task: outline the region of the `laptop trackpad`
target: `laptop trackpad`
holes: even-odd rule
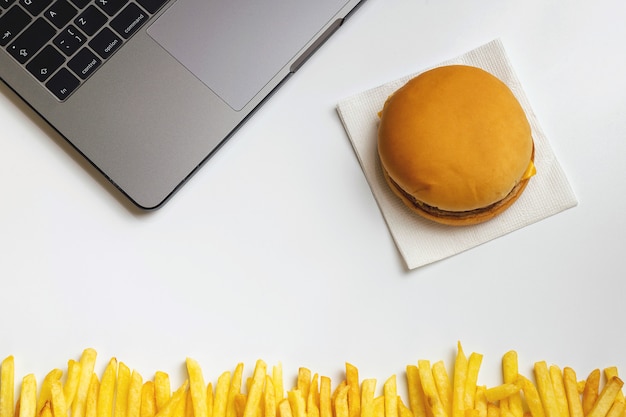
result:
[[[294,57],[348,1],[344,0],[178,0],[148,30],[149,35],[235,110],[240,110]]]

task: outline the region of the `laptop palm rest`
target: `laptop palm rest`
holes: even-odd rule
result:
[[[233,109],[239,111],[291,60],[299,54],[305,44],[315,37],[345,4],[348,0],[271,0],[260,2],[256,0],[177,0],[148,30],[149,35]]]

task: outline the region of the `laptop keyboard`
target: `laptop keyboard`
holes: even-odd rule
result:
[[[65,100],[95,72],[169,0],[0,0],[0,46],[4,49],[60,101]]]

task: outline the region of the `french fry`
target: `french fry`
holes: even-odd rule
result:
[[[52,413],[54,417],[66,417],[68,414],[67,405],[66,407],[65,397],[62,384],[60,380],[56,380],[52,382],[50,390],[51,390],[51,407]]]
[[[348,395],[349,417],[359,417],[361,404],[360,403],[360,387],[358,369],[353,365],[349,363],[345,363],[346,373],[346,378],[347,384],[349,388]]]
[[[560,368],[555,365],[550,365],[549,370],[550,378],[552,383],[556,401],[557,407],[559,413],[559,417],[569,417],[569,408],[565,392],[563,374]]]
[[[112,415],[116,381],[118,364],[117,363],[117,359],[114,357],[109,360],[103,372],[102,379],[100,384],[99,397],[97,407],[97,417],[111,417]]]
[[[15,393],[14,380],[14,356],[7,356],[0,365],[0,417],[13,417],[14,411],[14,397]]]
[[[413,415],[410,409],[405,405],[400,396],[398,396],[398,401],[397,399],[398,407],[398,416],[401,417],[413,417]]]
[[[141,394],[140,417],[155,417],[157,408],[156,406],[155,385],[154,381],[149,380],[143,383]]]
[[[253,376],[252,384],[250,388],[247,401],[244,410],[243,417],[256,417],[257,411],[258,410],[263,393],[267,367],[264,361],[260,360],[257,360],[254,371]]]
[[[293,415],[291,411],[291,407],[288,399],[283,399],[279,404],[279,417],[293,417]]]
[[[310,387],[312,375],[310,369],[303,367],[299,367],[298,371],[296,383],[296,388],[300,393],[300,394],[304,399],[308,398]],[[292,411],[295,415],[295,410],[293,410],[293,403],[292,405]]]
[[[161,371],[157,371],[154,376],[155,388],[155,399],[157,408],[157,412],[164,407],[169,401],[171,397],[171,385],[169,375],[168,373]]]
[[[71,409],[77,390],[81,374],[81,362],[73,360],[68,360],[68,368],[67,375],[64,387],[64,393],[66,405],[68,409]]]
[[[611,378],[603,388],[598,397],[597,400],[590,411],[587,417],[605,417],[611,408],[618,394],[625,383],[617,376]]]
[[[320,376],[320,407],[320,417],[333,417],[332,407],[331,392],[331,382],[330,378],[325,376]]]
[[[272,371],[272,380],[274,388],[275,393],[274,395],[277,406],[284,398],[284,391],[283,376],[282,365],[283,364],[279,363],[273,366]]]
[[[621,417],[623,416],[625,411],[626,411],[626,403],[623,398],[619,398],[619,394],[606,416],[607,417]]]
[[[134,369],[131,374],[128,391],[127,404],[127,408],[126,417],[140,417],[141,400],[141,396],[143,384],[143,379],[141,375]]]
[[[486,387],[483,385],[477,386],[476,390],[475,403],[475,407],[473,411],[475,411],[474,417],[487,417],[487,411],[488,401],[486,395]],[[518,391],[520,389],[518,386]]]
[[[22,386],[20,392],[20,404],[18,416],[21,417],[36,417],[37,411],[36,407],[37,405],[37,385],[36,378],[34,374],[28,374],[23,378],[22,382]]]
[[[590,373],[586,379],[582,395],[582,400],[583,412],[586,417],[591,411],[599,395],[599,390],[601,375],[600,369],[593,369]]]
[[[457,353],[454,364],[453,383],[452,417],[465,417],[465,387],[467,378],[468,366],[468,360],[463,350],[460,341],[457,344]]]
[[[50,400],[49,402],[48,400],[41,409],[40,412],[41,417],[53,417]]]
[[[96,373],[94,372],[91,379],[87,393],[85,404],[85,417],[97,417],[97,406],[99,398],[98,397],[100,385],[99,379]]]
[[[247,397],[244,393],[239,393],[235,395],[234,400],[234,408],[236,412],[236,416],[238,417],[242,417],[244,412],[245,407],[246,405]]]
[[[618,371],[617,367],[613,366],[612,367],[608,367],[604,369],[604,373],[607,384],[608,382],[613,377],[618,377]],[[616,398],[616,401],[620,400],[620,401],[625,399],[623,392],[620,390]]]
[[[374,412],[374,406],[375,390],[377,381],[374,379],[366,379],[362,381],[361,388],[360,415],[360,417],[375,417]]]
[[[349,387],[347,383],[343,383],[337,391],[335,397],[334,403],[335,415],[337,417],[349,417],[348,396]]]
[[[383,385],[384,405],[385,417],[398,417],[398,407],[397,384],[396,377],[397,376],[393,375],[387,379]]]
[[[307,397],[306,401],[307,417],[320,417],[319,404],[319,376],[316,372],[312,378],[308,397]]]
[[[434,417],[446,417],[445,410],[438,394],[435,384],[429,360],[418,360],[418,369],[427,406],[431,411]]]
[[[265,380],[264,401],[264,417],[277,417],[277,407],[275,395],[275,388],[273,384],[273,380],[271,376],[266,375]]]
[[[426,417],[428,416],[422,385],[420,380],[418,367],[414,365],[408,365],[406,368],[407,381],[409,398],[409,405],[413,413],[414,417]]]
[[[499,407],[495,404],[491,403],[488,404],[487,413],[487,417],[500,417],[500,411]]]
[[[519,374],[519,379],[521,384],[522,390],[532,417],[545,417],[543,406],[539,393],[536,387],[531,380]]]
[[[306,417],[306,407],[305,402],[302,391],[296,388],[288,392],[287,395],[293,417]],[[346,410],[347,408],[347,395],[346,397]]]
[[[45,376],[43,380],[39,389],[39,394],[36,407],[38,416],[40,414],[43,408],[46,403],[50,402],[51,398],[51,386],[54,381],[59,381],[63,375],[63,371],[60,369],[53,369]],[[49,406],[51,413],[52,411],[51,406]]]
[[[129,390],[131,375],[131,370],[124,362],[118,362],[118,371],[116,385],[115,403],[114,404],[113,417],[127,417],[128,399]]]
[[[578,389],[578,383],[575,371],[569,367],[565,367],[563,370],[563,378],[565,394],[568,402],[568,406],[570,417],[584,417],[583,408],[580,393]]]
[[[474,407],[475,394],[477,383],[479,371],[482,363],[483,355],[479,353],[474,352],[469,355],[467,370],[467,376],[465,381],[464,394],[464,409],[473,409]]]
[[[173,417],[177,408],[179,405],[179,403],[185,399],[187,390],[189,385],[189,381],[187,379],[171,396],[168,402],[164,406],[163,408],[158,411],[155,417]]]
[[[214,400],[213,409],[213,417],[225,417],[229,398],[229,389],[232,376],[230,372],[226,371],[220,375],[217,381]]]
[[[502,359],[503,377],[504,383],[517,383],[518,373],[519,373],[518,366],[518,355],[516,351],[510,350],[504,354]],[[523,417],[524,410],[523,409],[523,401],[520,392],[512,394],[509,400],[509,411],[516,417]]]
[[[207,391],[201,367],[197,361],[191,358],[186,358],[186,365],[190,383],[190,389],[192,405],[195,417],[208,417]]]
[[[85,409],[85,404],[88,391],[94,369],[97,353],[94,349],[88,348],[83,351],[80,360],[80,375],[77,386],[75,399],[72,403],[72,417],[84,417]]]
[[[228,395],[226,410],[226,417],[236,417],[234,402],[234,399],[237,394],[241,393],[243,370],[244,366],[243,363],[238,363],[232,375],[229,388]]]
[[[447,416],[452,416],[452,388],[449,377],[447,372],[443,361],[436,361],[432,366],[432,371],[435,384],[443,407]]]
[[[374,415],[376,416],[383,417],[385,412],[385,401],[384,394],[374,398]]]
[[[534,368],[534,373],[538,391],[543,404],[546,417],[559,417],[559,411],[554,390],[547,365],[545,361],[540,361],[535,363]]]
[[[497,402],[501,400],[509,397],[516,393],[519,393],[521,388],[519,384],[513,383],[505,383],[500,385],[489,388],[484,391],[485,396],[487,401],[492,402]]]
[[[208,382],[206,390],[207,394],[207,409],[208,417],[212,417],[214,401],[213,384]]]

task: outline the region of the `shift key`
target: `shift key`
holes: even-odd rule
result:
[[[124,38],[127,39],[131,37],[148,19],[148,15],[136,5],[134,3],[130,3],[127,7],[120,12],[116,18],[111,21],[110,26]]]

